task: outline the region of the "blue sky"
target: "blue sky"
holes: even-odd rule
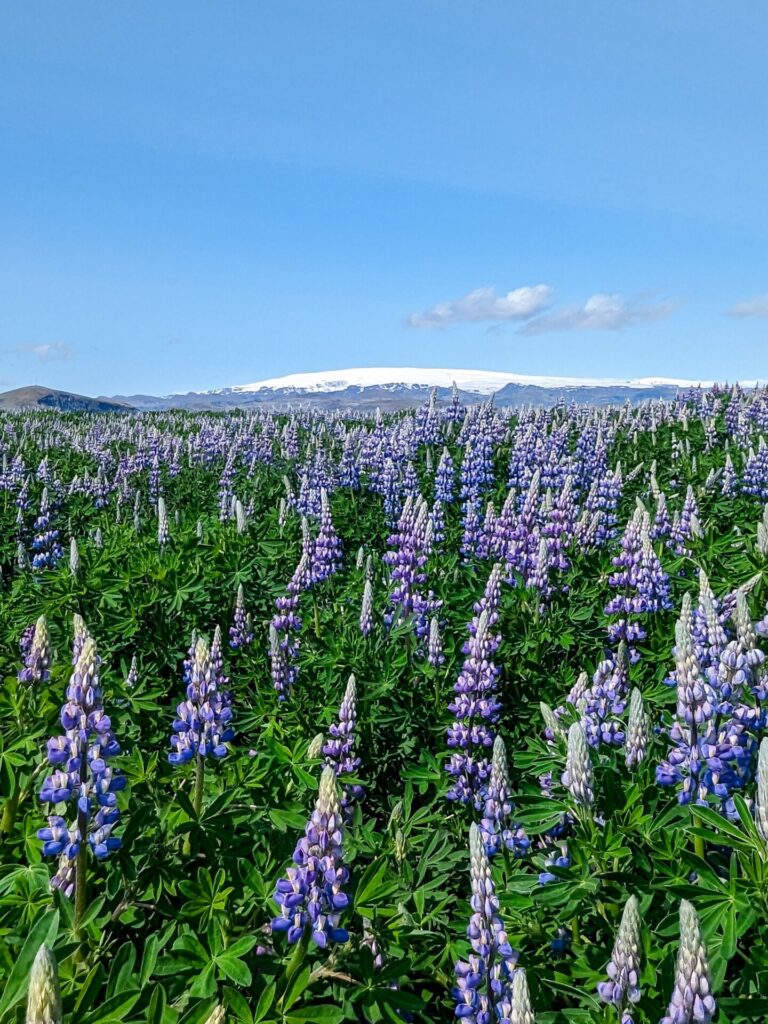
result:
[[[434,365],[571,375],[768,378],[768,137],[766,126],[768,6],[706,0],[646,0],[642,3],[391,0],[387,3],[219,0],[43,3],[29,0],[0,8],[0,382],[9,387],[37,382],[91,394],[163,393],[244,383],[285,373],[364,365]]]

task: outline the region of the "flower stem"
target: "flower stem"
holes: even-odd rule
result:
[[[87,901],[87,842],[88,824],[87,815],[79,809],[77,819],[80,842],[75,864],[75,891],[74,930],[78,940],[82,941],[81,923],[85,913]]]

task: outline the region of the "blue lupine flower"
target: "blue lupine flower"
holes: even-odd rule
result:
[[[251,628],[250,618],[246,613],[243,587],[241,583],[238,588],[233,623],[229,630],[229,645],[233,650],[249,645],[253,640],[253,632]]]
[[[272,919],[272,930],[286,932],[289,943],[296,943],[306,932],[320,948],[325,948],[329,942],[347,942],[349,933],[339,926],[341,914],[349,904],[349,898],[342,890],[349,877],[343,859],[343,822],[335,773],[333,766],[327,765],[322,772],[315,809],[293,854],[293,864],[286,870],[286,876],[278,881],[274,897],[281,909],[281,915]]]
[[[189,680],[186,687],[186,700],[177,705],[177,717],[173,723],[173,732],[170,742],[173,749],[167,758],[171,764],[182,765],[197,757],[204,758],[211,755],[217,758],[223,758],[228,752],[226,744],[235,736],[232,724],[232,710],[225,694],[219,687],[208,644],[200,637],[195,643],[194,657]]]
[[[24,666],[18,673],[19,680],[23,682],[40,682],[47,681],[50,676],[49,668],[51,660],[50,638],[48,632],[45,616],[40,616],[34,626],[31,640],[27,647],[26,640],[26,630],[20,646],[24,652]]]
[[[48,761],[55,769],[42,785],[40,799],[57,807],[74,801],[77,806],[77,815],[71,827],[61,813],[50,814],[47,828],[40,829],[37,834],[43,842],[43,854],[60,857],[59,867],[50,884],[70,896],[74,886],[74,863],[82,843],[87,841],[96,858],[103,859],[120,846],[120,840],[111,834],[120,817],[115,793],[124,787],[126,780],[109,766],[108,761],[118,753],[120,748],[112,732],[110,719],[104,714],[99,679],[100,662],[93,639],[88,635],[84,641],[67,689],[67,700],[61,711],[61,721],[65,733],[48,741],[47,749]]]
[[[639,906],[636,896],[630,896],[625,906],[611,957],[606,969],[609,980],[598,984],[598,994],[603,1001],[616,1007],[621,1014],[621,1024],[634,1024],[628,1007],[638,1002],[641,996],[640,981],[640,951],[641,943]]]
[[[709,1024],[716,1012],[716,1005],[711,990],[711,982],[707,952],[702,939],[698,917],[694,908],[688,901],[682,900],[680,906],[680,937],[673,993],[666,1016],[661,1020],[660,1024]]]

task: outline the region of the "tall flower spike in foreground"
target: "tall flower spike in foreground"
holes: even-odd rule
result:
[[[93,639],[88,635],[83,644],[66,693],[67,699],[61,711],[61,721],[66,733],[49,740],[47,745],[48,761],[55,769],[42,785],[40,799],[59,808],[66,803],[77,802],[77,816],[71,827],[60,813],[49,814],[47,827],[39,830],[37,835],[43,842],[43,855],[60,857],[59,868],[50,885],[70,896],[76,886],[76,922],[81,917],[85,907],[85,862],[83,844],[87,841],[96,857],[102,860],[120,846],[120,840],[111,834],[119,818],[115,793],[125,787],[125,778],[114,773],[108,762],[120,749],[111,729],[111,722],[103,710],[99,674],[100,662]]]
[[[351,673],[339,711],[338,722],[331,723],[330,736],[322,748],[328,762],[334,769],[336,775],[355,774],[361,763],[361,759],[354,754],[356,715],[356,677]],[[341,804],[347,811],[350,800],[363,798],[364,790],[362,786],[349,784],[345,785]]]
[[[61,1024],[63,1015],[58,976],[58,969],[55,957],[44,943],[39,949],[34,959],[30,975],[26,1013],[26,1024]]]
[[[514,974],[511,987],[511,998],[500,1002],[498,1010],[500,1024],[535,1024],[535,1019],[531,1003],[526,974],[522,968],[517,968]]]
[[[307,932],[315,943],[323,949],[329,942],[346,942],[349,937],[348,932],[339,926],[341,912],[348,906],[349,898],[342,890],[348,879],[348,871],[343,862],[343,825],[337,784],[333,766],[326,765],[321,776],[317,801],[312,815],[305,829],[305,835],[296,846],[293,856],[293,864],[286,870],[286,876],[278,881],[274,897],[281,909],[281,915],[272,919],[272,930],[287,932],[288,943],[296,943]]]
[[[163,497],[159,496],[157,502],[158,531],[157,536],[158,542],[161,547],[168,543],[170,537],[168,516],[165,501]]]
[[[568,731],[566,769],[562,777],[562,783],[566,786],[575,802],[584,807],[590,807],[594,801],[593,780],[592,766],[585,731],[580,721],[572,723]]]
[[[682,900],[680,906],[680,939],[672,998],[666,1015],[659,1024],[709,1024],[716,1012],[716,1004],[710,990],[710,974],[706,949],[702,940],[699,920],[694,908],[688,901]]]
[[[518,953],[510,946],[499,912],[499,902],[496,895],[483,839],[478,826],[472,823],[469,834],[471,895],[470,904],[473,911],[467,931],[475,955],[469,955],[468,962],[458,961],[455,966],[456,985],[453,991],[457,1003],[455,1016],[472,1024],[488,1024],[499,1016],[498,1009],[512,1001],[511,983],[514,976]]]
[[[479,826],[483,839],[487,856],[491,859],[504,845],[511,851],[519,855],[527,853],[530,847],[530,841],[519,824],[514,824],[510,827],[510,816],[514,806],[509,797],[509,782],[506,751],[502,738],[498,735],[494,741],[490,779],[486,790],[482,818]]]
[[[757,773],[757,791],[755,803],[755,816],[757,829],[766,845],[766,854],[768,854],[768,736],[761,741],[759,751]]]
[[[26,651],[24,659],[24,666],[17,675],[21,682],[38,682],[47,681],[50,675],[49,670],[51,659],[50,639],[45,616],[40,616],[35,625],[31,643]]]
[[[625,906],[615,942],[611,959],[607,966],[608,981],[599,983],[597,987],[600,998],[605,1002],[615,1006],[621,1014],[621,1024],[633,1024],[633,1019],[628,1006],[639,1001],[641,994],[639,982],[640,972],[640,918],[637,898],[633,895],[628,900]]]

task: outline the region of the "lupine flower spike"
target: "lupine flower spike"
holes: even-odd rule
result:
[[[766,853],[768,857],[768,736],[761,741],[758,758],[757,777],[757,791],[755,803],[755,816],[757,829],[766,846]]]
[[[707,954],[701,935],[699,920],[694,908],[688,901],[682,900],[680,906],[680,938],[673,994],[667,1013],[659,1024],[710,1024],[716,1010],[716,1004],[710,990],[710,975]]]
[[[651,732],[651,725],[649,717],[644,708],[642,696],[638,688],[633,688],[630,697],[625,749],[625,758],[627,766],[631,769],[636,768],[644,759]]]
[[[39,949],[34,959],[30,975],[26,1013],[26,1024],[61,1024],[63,1015],[58,976],[58,969],[55,957],[44,943]]]
[[[338,790],[334,768],[328,764],[323,770],[315,809],[293,854],[293,864],[287,869],[286,876],[278,881],[274,897],[281,909],[281,914],[272,921],[273,931],[286,931],[288,943],[296,943],[306,933],[322,949],[330,942],[346,942],[349,937],[348,932],[339,926],[340,915],[350,902],[343,889],[349,875],[343,861],[343,826]]]
[[[615,942],[611,959],[606,968],[609,980],[598,984],[598,994],[603,1001],[615,1006],[621,1015],[621,1024],[634,1024],[629,1007],[639,1001],[641,994],[639,982],[640,972],[640,919],[638,902],[636,896],[631,896],[626,903]]]
[[[562,783],[566,786],[575,802],[579,805],[586,808],[590,807],[594,801],[592,766],[584,726],[578,721],[571,724],[568,732],[566,765],[566,769],[562,777]]]
[[[499,1003],[498,1011],[500,1024],[535,1024],[535,1019],[531,1003],[526,974],[523,969],[517,968],[514,973],[511,988],[511,996],[509,1000],[504,999]]]
[[[51,660],[50,640],[45,616],[40,616],[35,625],[31,642],[25,653],[24,660],[24,666],[18,674],[19,680],[23,682],[40,682],[47,681],[50,675],[49,669]]]

